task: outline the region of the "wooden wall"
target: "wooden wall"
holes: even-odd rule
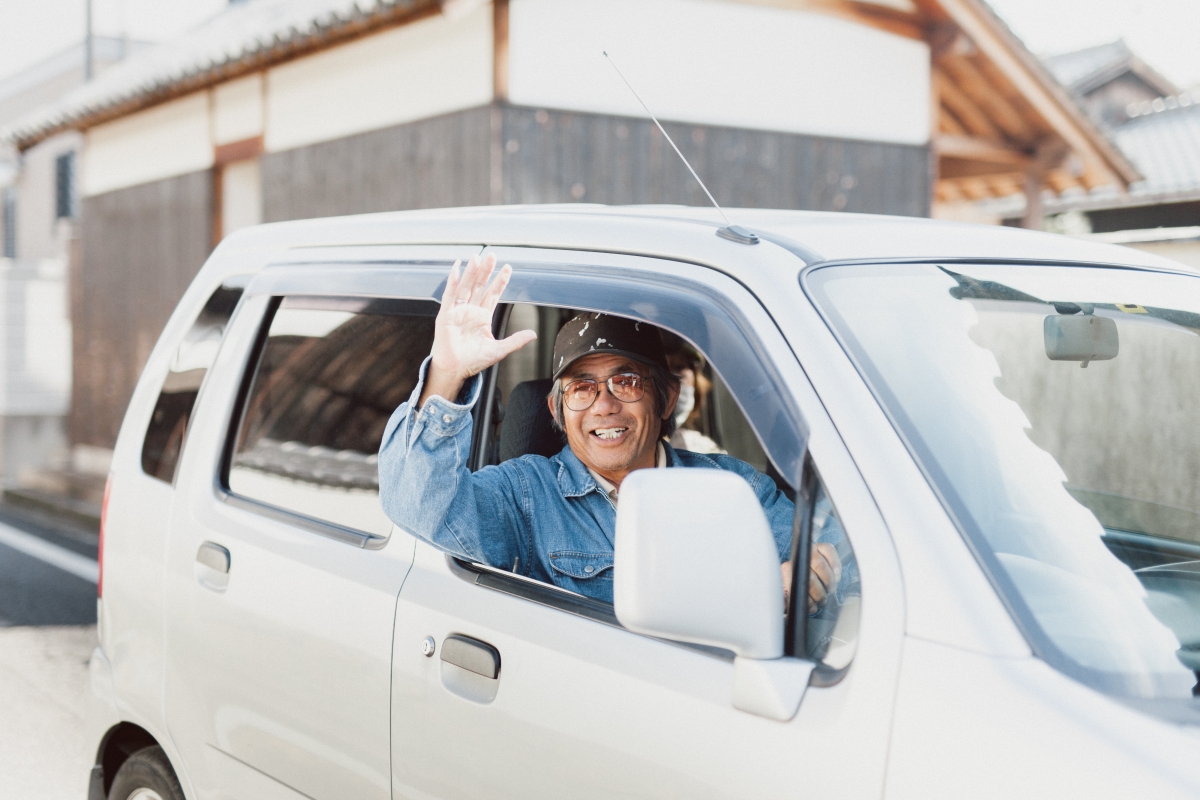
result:
[[[80,264],[72,266],[70,281],[73,331],[73,377],[69,432],[71,443],[112,447],[138,377],[169,315],[210,252],[211,173],[203,171],[83,198],[81,212]]]
[[[278,153],[262,156],[264,221],[273,221],[394,210],[470,205],[577,202],[707,205],[706,197],[650,120],[505,106],[479,108]],[[720,127],[671,123],[665,127],[721,204],[732,206],[843,211],[928,216],[930,195],[929,148]]]
[[[929,148],[743,129],[670,123],[664,127],[722,206],[822,210],[928,216],[930,196]],[[663,203],[708,206],[708,200],[660,132],[650,120],[602,115],[552,111],[509,106],[503,109],[502,141],[498,150],[503,153],[503,201],[509,203],[593,202],[615,204]]]
[[[264,222],[408,209],[479,205],[489,204],[489,154],[491,109],[483,107],[262,156],[263,214]]]

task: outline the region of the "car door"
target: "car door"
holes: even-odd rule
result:
[[[899,580],[879,515],[793,356],[762,307],[733,281],[711,270],[661,261],[607,255],[497,249],[497,257],[516,269],[506,300],[630,315],[672,329],[697,345],[722,377],[780,474],[798,474],[807,449],[855,548],[867,550],[861,580],[870,603],[851,597],[845,619],[856,624],[825,631],[827,641],[850,641],[851,647],[831,647],[794,719],[782,723],[738,711],[732,707],[733,666],[730,654],[640,636],[620,627],[608,606],[498,570],[459,562],[418,542],[413,569],[398,598],[393,663],[393,791],[395,797],[762,797],[802,783],[805,795],[848,797],[880,796],[901,634]]]
[[[390,797],[390,669],[395,601],[413,558],[413,538],[394,529],[379,508],[375,460],[383,427],[392,410],[416,384],[418,368],[430,346],[436,304],[429,301],[383,301],[342,280],[349,270],[310,261],[274,265],[252,280],[202,394],[179,473],[179,496],[171,512],[168,556],[166,718],[190,780],[199,798],[306,797],[322,800]],[[456,257],[468,257],[479,248],[417,248],[408,257],[445,273]]]

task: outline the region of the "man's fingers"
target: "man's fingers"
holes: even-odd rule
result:
[[[534,341],[537,337],[536,333],[532,330],[524,330],[515,333],[496,343],[502,351],[501,358],[505,357]]]
[[[493,312],[508,283],[511,276],[512,270],[510,265],[507,264],[502,267],[500,271],[487,289],[481,302],[481,306],[489,312]]]
[[[470,292],[469,303],[480,305],[488,289],[488,283],[494,270],[496,261],[494,255],[488,254],[481,262],[473,285]]]
[[[454,299],[456,305],[460,301],[465,302],[469,302],[473,287],[478,275],[480,264],[480,260],[478,256],[473,256],[468,262],[456,287]]]
[[[471,296],[479,279],[479,275],[482,269],[483,263],[483,259],[478,256],[474,256],[470,260],[464,273],[462,282],[459,287],[456,299],[466,302],[470,302]]]

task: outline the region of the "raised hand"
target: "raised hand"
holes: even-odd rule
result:
[[[502,340],[496,340],[492,334],[492,319],[495,308],[511,276],[511,266],[505,265],[488,285],[496,264],[494,256],[490,254],[482,258],[472,257],[460,276],[458,261],[453,266],[447,281],[436,321],[431,363],[427,372],[425,388],[420,399],[421,406],[433,394],[455,402],[465,381],[536,339],[536,334],[531,330],[517,332]]]

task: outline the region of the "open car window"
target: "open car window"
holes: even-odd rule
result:
[[[567,447],[565,436],[554,428],[546,397],[552,389],[552,346],[560,327],[575,314],[577,309],[530,304],[503,306],[497,315],[496,336],[532,328],[538,335],[537,341],[498,364],[489,374],[476,414],[475,467],[479,469],[529,455],[552,457]],[[761,445],[755,426],[739,406],[737,392],[745,393],[745,387],[730,387],[708,355],[672,331],[662,329],[670,369],[691,391],[682,393],[676,408],[676,430],[669,440],[674,449],[715,456],[734,456],[770,478],[791,504],[796,500],[796,485],[782,476]],[[822,663],[824,680],[837,680],[851,662],[855,651],[861,591],[853,552],[825,490],[818,481],[813,503],[798,505],[795,513],[805,515],[814,541],[828,543],[841,566],[841,578],[828,588],[828,598],[806,616],[804,639],[793,647]],[[518,574],[507,580],[500,570],[486,570],[472,579],[488,586],[518,593],[581,615],[617,624],[611,605],[546,586],[545,592]],[[791,568],[799,569],[793,551]],[[580,570],[590,565],[580,561]]]

